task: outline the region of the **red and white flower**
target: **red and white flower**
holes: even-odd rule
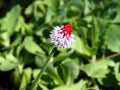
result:
[[[54,43],[56,47],[69,48],[74,41],[74,35],[72,33],[72,25],[71,24],[67,24],[65,25],[60,27],[60,26],[53,27],[55,28],[52,30],[50,35],[51,43]]]

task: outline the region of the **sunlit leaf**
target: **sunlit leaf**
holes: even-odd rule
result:
[[[12,35],[12,33],[13,33],[17,23],[19,17],[21,13],[21,7],[18,5],[15,6],[8,12],[3,21],[1,26],[1,30],[3,30],[8,31],[8,35]]]
[[[18,5],[17,5],[13,7],[12,8],[6,15],[3,19],[2,23],[1,24],[1,29],[0,30],[3,31],[4,31],[4,32],[0,34],[0,38],[2,38],[3,39],[2,44],[6,46],[9,46],[10,42],[10,36],[14,33],[16,25],[18,21],[18,19],[21,13],[21,7]]]
[[[63,84],[63,82],[59,77],[59,76],[56,71],[53,65],[51,64],[49,64],[46,70],[47,74],[48,72],[48,76],[49,76],[57,82],[57,83],[62,84]],[[45,63],[45,58],[40,57],[36,56],[35,60],[38,67],[42,68]]]
[[[31,78],[32,70],[31,68],[26,68],[25,70],[24,68],[23,74],[21,80],[20,88],[22,89],[23,88],[29,83],[30,83]]]
[[[116,63],[116,64],[114,68],[114,73],[116,78],[120,83],[120,62]]]
[[[0,57],[0,70],[3,71],[8,71],[14,69],[17,65],[17,64],[9,60],[8,60],[5,58],[1,56]]]
[[[44,51],[34,42],[33,37],[29,36],[27,36],[24,41],[24,46],[27,51],[34,54],[39,54],[37,53],[41,54],[39,53],[44,54]]]
[[[116,52],[120,52],[120,29],[119,31],[120,26],[118,25],[112,25],[106,30],[105,43],[107,45],[108,49],[110,49],[112,51]]]
[[[106,74],[109,73],[108,64],[109,66],[109,61],[107,60],[101,60],[99,61],[90,63],[85,65],[81,67],[81,71],[82,69],[87,75],[91,77],[98,78],[105,77]]]
[[[59,5],[59,0],[44,0],[44,2],[47,6],[53,8],[51,9],[56,9]]]
[[[85,80],[80,80],[79,82],[71,85],[65,85],[54,88],[53,90],[85,90],[86,88],[87,81]]]
[[[116,85],[117,84],[117,80],[115,78],[114,74],[110,73],[109,73],[103,78],[98,78],[98,82],[102,85],[104,85],[106,87],[111,87]]]
[[[46,15],[46,19],[45,22],[47,23],[51,21],[52,20],[52,16],[55,14],[51,8],[48,8]]]
[[[78,52],[82,54],[84,54],[88,56],[91,56],[89,55],[94,54],[94,50],[93,50],[87,46],[83,40],[79,37],[76,35],[75,37],[75,41],[72,47],[74,49]]]
[[[65,60],[67,61],[59,66],[61,67],[58,67],[58,72],[60,76],[64,82],[65,84],[70,85],[72,82],[73,84],[74,79],[76,79],[79,73],[79,69],[78,64],[77,64],[73,62],[68,61],[71,60],[69,58]]]

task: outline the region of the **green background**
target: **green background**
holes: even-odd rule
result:
[[[50,39],[49,35],[52,30],[54,26],[61,26],[68,23],[72,24],[73,28],[73,33],[75,36],[75,41],[70,49],[57,48],[57,51],[51,61],[38,86],[38,90],[99,90],[120,90],[120,1],[118,0],[0,0],[0,90],[18,90],[24,87],[34,79],[41,69],[51,50],[54,45],[50,43]]]

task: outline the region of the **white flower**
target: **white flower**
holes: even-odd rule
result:
[[[74,35],[72,33],[72,25],[71,24],[67,24],[65,25],[60,27],[58,26],[54,27],[54,29],[52,30],[50,35],[51,43],[54,43],[56,47],[69,48],[74,41]]]

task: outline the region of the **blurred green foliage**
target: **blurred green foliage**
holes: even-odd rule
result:
[[[33,80],[39,72],[44,63],[48,56],[50,51],[53,46],[50,42],[49,35],[54,26],[58,25],[60,26],[67,23],[71,23],[73,26],[73,32],[75,35],[75,41],[70,49],[66,49],[58,48],[57,51],[51,61],[39,84],[38,89],[45,90],[89,90],[87,89],[94,90],[119,90],[120,88],[120,44],[120,0],[0,0],[0,76],[1,74],[0,81],[0,89],[4,90],[5,89],[16,90],[21,89]]]

